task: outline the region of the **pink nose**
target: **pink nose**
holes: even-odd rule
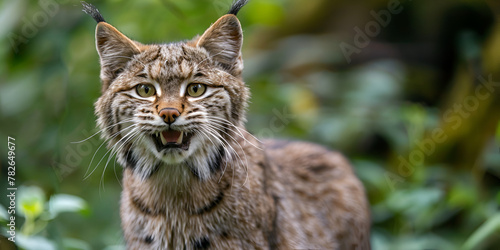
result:
[[[159,116],[162,117],[165,122],[170,125],[171,124],[180,116],[180,112],[177,109],[173,108],[164,108],[159,112]]]

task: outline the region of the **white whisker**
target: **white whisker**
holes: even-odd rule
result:
[[[211,141],[214,146],[217,144],[215,143],[210,139],[211,136],[216,140],[220,143],[226,153],[226,154],[232,158],[232,154],[231,153],[227,148],[225,144],[214,134],[210,132],[209,131],[199,130],[198,133],[203,135],[203,136]],[[226,170],[227,166],[227,161],[225,161],[225,166],[223,170],[223,172],[219,180],[219,183],[224,174]],[[207,132],[209,132],[209,134],[208,136],[206,133]],[[233,151],[235,150],[231,148]],[[228,146],[230,147],[229,144]]]
[[[227,145],[234,153],[238,158],[240,165],[240,166],[244,168],[247,176],[244,183],[242,184],[244,185],[248,179],[248,160],[245,152],[237,140],[233,137],[224,131],[219,127],[214,126],[209,124],[203,124],[205,125],[207,129],[206,131],[213,133],[214,135],[217,139],[222,140],[221,143]],[[245,158],[245,163],[243,163],[243,161],[239,155],[234,149],[229,142],[228,142],[221,136],[215,136],[216,133],[217,135],[217,131],[220,131],[227,135],[227,136],[235,142],[243,153]],[[232,159],[232,153],[231,155],[230,153],[231,157]]]
[[[228,125],[235,128],[237,131],[234,130],[228,127],[226,127],[226,129],[230,130],[240,136],[243,140],[256,148],[260,150],[264,150],[263,149],[251,142],[241,133],[240,128],[236,126],[230,122],[222,118],[218,117],[211,117],[207,118],[209,121],[210,122],[217,123],[221,125]],[[259,139],[254,136],[246,131],[247,130],[243,130],[255,140],[259,143],[262,143]]]
[[[100,184],[102,184],[103,192],[104,190],[104,183],[103,181],[105,172],[110,161],[114,156],[115,155],[120,152],[120,150],[136,136],[140,134],[140,128],[137,127],[137,126],[131,130],[123,139],[127,137],[129,137],[123,141],[117,148],[115,146],[111,148],[113,149],[111,153],[108,157],[108,159],[104,167],[101,177]],[[118,142],[114,145],[118,145],[120,143]]]
[[[124,130],[129,128],[132,127],[131,131],[112,146],[105,154],[97,164],[95,168],[86,176],[84,178],[85,181],[97,168],[103,160],[106,155],[111,152],[114,147],[122,140],[127,137],[127,135],[134,131],[134,129],[139,125],[137,124],[133,124],[125,128],[118,132],[116,132],[114,136],[108,139],[108,141],[115,138],[116,137]],[[93,160],[92,158],[92,160],[91,163]],[[95,157],[95,154],[94,155]]]
[[[132,121],[133,119],[134,118],[130,118],[108,126],[104,128],[101,129],[92,135],[83,140],[74,142],[69,142],[75,144],[82,143],[90,139],[96,135],[103,132],[107,129],[111,127],[115,126]]]
[[[93,155],[93,157],[92,157],[88,167],[84,175],[84,180],[88,178],[90,175],[90,173],[87,177],[87,174],[97,153],[104,144],[110,141],[115,138],[123,131],[134,126],[134,124],[131,125],[121,129],[122,130],[118,131],[111,135],[103,142],[100,145]],[[91,172],[95,171],[95,167],[94,170]],[[98,166],[97,164],[96,169]]]

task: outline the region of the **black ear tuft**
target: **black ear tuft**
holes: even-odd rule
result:
[[[83,12],[84,12],[89,15],[98,23],[102,22],[106,22],[96,7],[91,4],[87,3],[88,2],[81,1],[81,3],[83,7]]]
[[[242,7],[248,3],[248,0],[234,0],[230,9],[227,14],[230,14],[237,15],[237,14]]]

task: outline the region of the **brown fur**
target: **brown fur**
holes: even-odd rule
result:
[[[250,93],[241,78],[242,64],[241,54],[242,32],[238,19],[232,14],[222,17],[201,36],[187,42],[155,45],[144,45],[129,39],[109,24],[101,21],[96,29],[96,44],[101,60],[101,77],[104,92],[95,105],[99,125],[108,144],[120,163],[125,167],[121,203],[122,226],[128,249],[369,249],[369,210],[363,187],[342,155],[307,142],[259,141],[244,130],[245,112]],[[153,139],[156,133],[171,129],[181,131],[192,135],[188,149],[156,149]],[[187,96],[184,89],[192,82],[206,84],[207,93],[198,98]],[[163,108],[176,108],[181,115],[169,128],[159,114]],[[135,91],[136,84],[153,84],[157,94],[147,98],[139,97]]]

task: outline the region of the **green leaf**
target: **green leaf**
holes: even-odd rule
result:
[[[464,244],[462,248],[464,250],[486,248],[488,239],[499,233],[500,233],[500,212],[491,217],[485,222],[470,236]]]
[[[416,213],[421,212],[421,210],[433,206],[440,201],[443,196],[443,191],[439,189],[435,188],[419,188],[421,189],[409,190],[403,190],[397,191],[392,194],[387,201],[388,206],[395,211],[406,213],[410,213],[414,212]]]
[[[16,26],[19,21],[25,14],[22,10],[26,8],[26,1],[3,1],[3,2],[0,8],[0,23],[2,23],[0,30],[0,37],[6,37]]]
[[[58,194],[54,195],[50,198],[49,205],[49,212],[52,218],[55,218],[59,213],[66,212],[80,212],[86,210],[88,206],[87,205],[86,201],[79,197],[71,195],[65,194]]]
[[[16,235],[16,243],[21,249],[28,250],[55,250],[56,246],[54,242],[43,237],[39,236],[35,236],[27,237],[21,234],[17,234],[19,235]]]
[[[67,250],[90,250],[92,249],[90,245],[86,242],[78,239],[70,238],[64,238],[63,241],[63,248]]]
[[[34,186],[21,186],[18,190],[18,195],[19,205],[17,206],[17,210],[20,215],[34,219],[41,215],[44,210],[45,204],[46,199],[43,190],[38,187]]]

